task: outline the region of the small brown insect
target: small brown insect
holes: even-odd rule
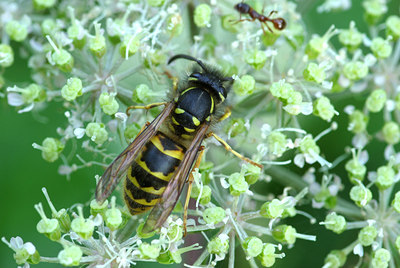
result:
[[[250,19],[241,19],[241,17],[240,18],[238,22],[243,21],[252,21],[257,20],[261,22],[261,26],[264,33],[265,35],[264,23],[270,32],[274,32],[272,30],[267,23],[267,22],[271,22],[276,30],[283,30],[286,26],[286,21],[282,18],[281,17],[272,19],[270,18],[272,14],[276,13],[276,11],[271,11],[269,15],[267,16],[262,15],[264,14],[260,14],[250,6],[247,4],[242,2],[237,4],[233,7],[240,13],[240,17],[242,14],[247,14],[252,18]]]

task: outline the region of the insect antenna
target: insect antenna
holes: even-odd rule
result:
[[[200,65],[204,71],[208,72],[208,70],[204,64],[203,63],[203,62],[191,56],[183,54],[178,54],[176,55],[169,59],[170,60],[166,63],[169,64],[177,59],[182,58],[189,60],[194,61]]]
[[[205,65],[204,66],[203,62],[191,56],[183,54],[178,54],[172,57],[168,60],[167,64],[169,64],[176,60],[177,59],[181,58],[186,59],[192,61],[194,61],[199,64],[204,71],[208,73],[209,71]],[[231,81],[234,79],[231,77],[226,77],[221,79],[223,81]]]

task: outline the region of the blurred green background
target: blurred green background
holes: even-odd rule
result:
[[[29,241],[33,242],[39,252],[47,256],[56,256],[61,248],[36,231],[36,223],[41,219],[32,205],[42,202],[49,216],[50,212],[41,190],[42,187],[46,187],[56,209],[67,208],[76,203],[85,203],[93,197],[94,183],[94,175],[100,172],[98,168],[87,168],[73,174],[71,180],[67,181],[65,177],[58,175],[57,170],[60,162],[48,163],[43,160],[39,151],[32,148],[32,142],[41,143],[45,137],[57,137],[56,127],[64,125],[65,119],[62,109],[55,104],[37,113],[18,114],[16,109],[7,105],[7,101],[4,97],[0,102],[0,120],[1,124],[0,141],[0,235],[8,240],[13,236],[21,236],[25,242]],[[332,249],[344,247],[356,238],[356,233],[348,232],[339,236],[327,231],[317,224],[311,226],[306,218],[295,218],[294,226],[302,233],[311,234],[318,234],[317,243],[299,240],[292,250],[285,250],[287,257],[283,260],[277,262],[275,267],[321,267],[326,254]],[[346,12],[326,14],[317,14],[314,8],[323,1],[298,1],[299,8],[302,12],[310,33],[317,33],[321,35],[327,30],[332,23],[338,28],[348,28],[350,20],[354,20],[359,30],[363,32],[367,29],[362,17],[361,1],[355,0],[351,10]],[[14,65],[6,70],[4,74],[8,85],[26,85],[29,81],[30,73],[25,59],[16,58]],[[17,267],[12,256],[12,251],[4,244],[0,242],[0,268]],[[391,0],[389,7],[389,14],[399,14],[400,0]],[[247,267],[243,252],[238,249],[237,264],[238,268],[240,260],[244,261],[240,267]],[[329,138],[335,138],[336,133],[324,138],[324,145],[335,144],[335,140],[330,141]],[[33,267],[61,267],[53,264],[40,264]],[[321,222],[323,216],[316,218]],[[12,47],[17,51],[14,42]]]

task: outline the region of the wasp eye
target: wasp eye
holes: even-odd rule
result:
[[[190,77],[198,79],[202,76],[201,75],[200,73],[192,73],[190,76]]]

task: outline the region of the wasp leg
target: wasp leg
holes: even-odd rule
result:
[[[249,163],[262,169],[263,167],[261,164],[257,163],[250,159],[244,156],[236,151],[232,149],[230,145],[225,142],[227,141],[225,141],[214,133],[212,132],[211,132],[207,134],[207,138],[212,136],[219,142],[223,145],[225,149],[233,154],[240,159]]]
[[[217,120],[220,122],[230,117],[231,115],[231,109],[228,107],[226,107],[225,113]]]
[[[161,102],[157,103],[153,103],[145,106],[131,106],[127,107],[126,112],[126,113],[129,117],[129,111],[133,109],[151,109],[155,107],[162,106],[160,105],[165,105],[169,102]]]
[[[199,150],[200,150],[199,155],[190,173],[188,180],[188,188],[185,203],[184,208],[183,225],[183,229],[184,233],[183,236],[185,237],[187,233],[187,227],[186,229],[187,219],[187,212],[190,199],[190,197],[192,186],[194,179],[193,175],[192,174],[193,170],[194,170],[200,166],[200,163],[204,153],[204,148],[202,145]]]
[[[164,70],[164,73],[168,78],[172,80],[173,86],[173,92],[176,92],[178,88],[178,83],[179,79],[171,74],[170,72],[166,70],[165,72]]]

